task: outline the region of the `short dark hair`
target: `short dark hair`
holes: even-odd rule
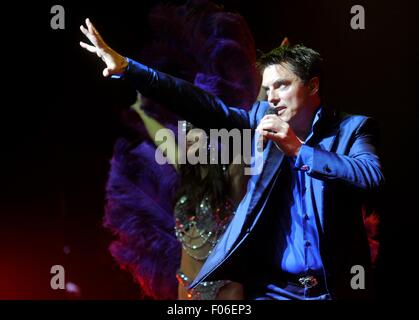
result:
[[[320,54],[316,51],[303,45],[299,44],[294,46],[283,45],[276,48],[267,53],[263,54],[258,60],[258,68],[262,71],[269,66],[277,64],[287,64],[293,73],[294,73],[305,83],[314,77],[318,77],[323,80],[323,60]]]

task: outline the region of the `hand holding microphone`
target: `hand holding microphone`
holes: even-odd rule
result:
[[[279,149],[287,156],[297,156],[303,142],[298,139],[298,138],[290,127],[288,123],[281,119],[277,114],[277,109],[271,107],[267,111],[265,116],[261,120],[256,130],[260,135],[258,145],[259,147],[259,143],[265,144],[263,143],[268,139],[273,140]]]

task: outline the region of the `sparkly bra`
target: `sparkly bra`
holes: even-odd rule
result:
[[[189,256],[198,261],[204,261],[211,254],[212,250],[218,242],[227,225],[230,221],[234,213],[232,204],[226,200],[222,208],[211,209],[210,200],[208,196],[204,196],[202,200],[192,213],[188,209],[188,196],[182,196],[177,203],[175,207],[175,220],[176,218],[175,232],[178,239],[181,243],[184,250]],[[230,281],[207,281],[201,283],[193,289],[188,291],[188,296],[193,300],[214,300],[220,288]],[[190,279],[179,269],[177,276],[180,285],[187,287],[190,283]]]

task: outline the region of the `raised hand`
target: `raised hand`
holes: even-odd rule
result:
[[[80,42],[80,46],[90,52],[95,53],[106,63],[106,67],[103,71],[103,76],[107,77],[114,74],[122,74],[125,70],[128,64],[128,62],[126,58],[119,54],[107,45],[89,19],[86,19],[86,28],[81,24],[80,29],[84,35],[88,38],[92,45],[90,45],[84,42]]]

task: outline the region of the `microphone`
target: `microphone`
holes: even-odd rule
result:
[[[272,114],[277,115],[277,110],[275,108],[271,107],[270,107],[266,110],[265,115],[269,115]]]
[[[264,148],[264,143],[265,139],[261,138],[260,139],[257,143],[257,150],[260,152],[262,152]],[[268,107],[266,111],[265,110],[265,115],[269,115],[272,114],[277,115],[277,113],[276,109],[272,107]],[[273,133],[277,133],[273,131],[274,130],[267,129],[265,131]]]
[[[269,115],[272,114],[277,115],[277,110],[275,108],[271,107],[270,107],[266,110],[265,115]],[[265,130],[265,131],[273,133],[277,133],[275,131],[268,129]]]

